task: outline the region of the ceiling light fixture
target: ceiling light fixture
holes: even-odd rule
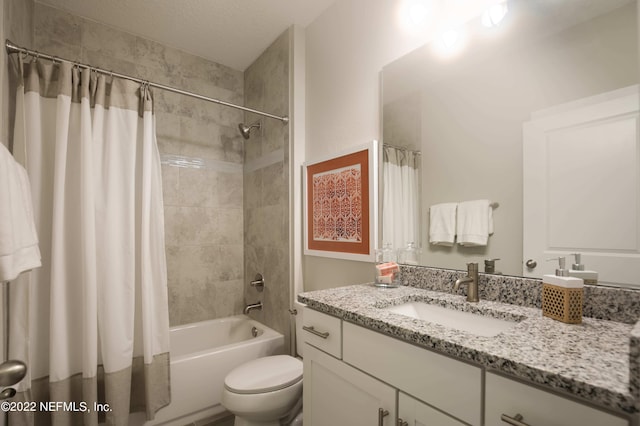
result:
[[[481,20],[484,27],[490,28],[497,27],[504,18],[508,12],[508,8],[507,1],[501,1],[490,6],[483,14]]]
[[[441,34],[441,38],[443,46],[446,50],[453,50],[458,43],[460,38],[459,32],[453,29],[450,29]]]
[[[466,34],[463,29],[450,27],[440,34],[433,44],[436,53],[443,58],[450,58],[456,55],[463,50],[467,41]]]
[[[423,25],[424,25],[431,10],[431,0],[405,0],[400,7],[399,16],[403,27],[408,30],[414,31],[421,30]]]

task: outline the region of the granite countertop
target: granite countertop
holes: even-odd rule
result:
[[[497,371],[538,384],[578,396],[596,404],[629,413],[640,412],[638,393],[637,367],[629,361],[637,350],[633,324],[584,317],[582,324],[570,325],[543,316],[540,309],[482,300],[478,303],[469,303],[464,296],[406,286],[395,288],[380,288],[367,284],[301,293],[297,299],[311,308],[399,339],[480,365],[490,370]],[[513,327],[493,337],[484,337],[386,311],[380,308],[401,304],[409,301],[424,301],[465,311],[519,321]]]

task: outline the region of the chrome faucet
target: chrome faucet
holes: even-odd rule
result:
[[[250,304],[246,305],[243,311],[243,312],[246,316],[250,311],[255,310],[262,310],[263,304],[262,306],[262,302],[259,301],[259,302],[252,304]]]
[[[455,281],[454,288],[454,292],[458,292],[460,285],[467,285],[467,302],[479,302],[478,289],[478,263],[467,263],[467,276],[459,279]]]

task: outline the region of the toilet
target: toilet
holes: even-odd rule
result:
[[[301,408],[303,364],[299,359],[286,355],[276,355],[256,359],[248,362],[232,370],[225,378],[222,400],[222,405],[237,417],[234,426],[279,426],[287,423],[287,418],[293,418]]]
[[[230,372],[225,378],[222,399],[222,405],[235,416],[234,426],[277,426],[286,425],[297,426],[302,425],[302,414],[303,364],[301,359],[287,355],[275,355],[255,359],[239,366]],[[298,354],[302,355],[301,343],[297,343]],[[296,318],[296,328],[302,323],[301,318]]]

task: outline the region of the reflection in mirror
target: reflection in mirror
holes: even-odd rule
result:
[[[383,196],[382,212],[383,222],[383,237],[384,247],[391,248],[402,249],[401,255],[411,245],[420,240],[420,153],[403,147],[397,147],[384,144],[383,149],[383,162],[382,166]],[[399,256],[405,260],[407,256]]]
[[[511,275],[540,277],[558,266],[545,258],[566,256],[568,266],[572,263],[571,253],[580,252],[586,269],[597,270],[601,284],[640,284],[640,242],[638,130],[638,63],[637,0],[510,0],[508,13],[500,26],[489,29],[482,25],[480,17],[467,25],[468,42],[464,50],[451,57],[436,56],[433,45],[427,45],[383,67],[383,143],[421,153],[419,233],[420,265],[463,270],[465,263],[496,259],[495,272]],[[429,207],[443,203],[458,203],[475,200],[486,200],[500,204],[493,212],[493,232],[484,246],[438,245],[429,242]],[[630,110],[607,111],[605,115],[582,118],[617,95],[636,103]],[[525,158],[524,128],[533,128],[538,136],[536,159]],[[546,245],[538,251],[523,248],[525,227]],[[386,218],[383,203],[383,244],[389,223],[408,221],[396,215]],[[570,121],[578,113],[581,119],[554,127],[540,124],[563,118]],[[523,222],[537,216],[545,219],[533,225]],[[392,243],[397,250],[410,242],[406,240]],[[619,163],[630,152],[636,153],[629,162]],[[524,171],[535,168],[533,183]],[[621,211],[625,210],[623,223],[616,219]],[[603,188],[605,180],[616,186]],[[623,276],[617,274],[621,269],[629,272]],[[530,191],[523,189],[528,178]],[[626,178],[617,173],[624,168]],[[596,128],[599,123],[614,123]]]

